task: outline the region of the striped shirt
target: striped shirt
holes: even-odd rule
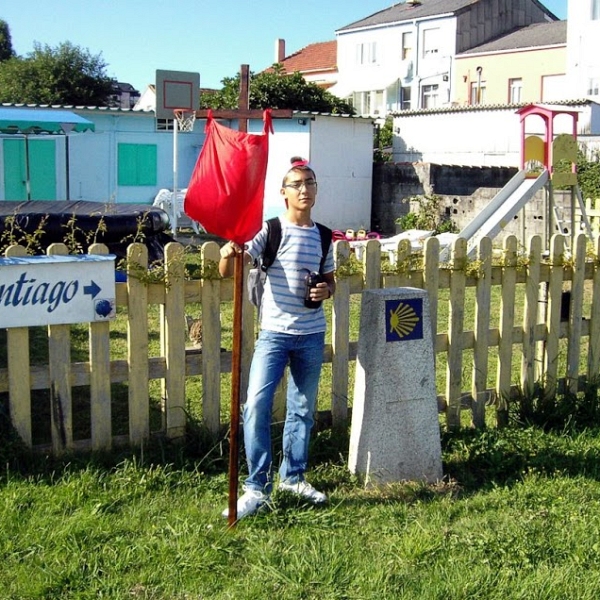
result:
[[[305,277],[311,272],[319,272],[322,253],[321,237],[318,227],[314,224],[310,227],[294,225],[283,217],[280,217],[282,233],[281,242],[273,264],[268,268],[261,308],[261,329],[298,335],[304,335],[326,331],[326,324],[322,306],[316,310],[304,307]],[[254,262],[263,253],[267,239],[267,225],[263,222],[263,227],[246,246],[246,250]],[[331,245],[324,266],[323,273],[330,273],[334,271],[333,249]]]

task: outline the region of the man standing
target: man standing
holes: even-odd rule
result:
[[[307,277],[319,272],[323,252],[320,231],[310,216],[317,196],[317,182],[315,173],[305,160],[294,156],[291,167],[283,179],[281,193],[285,200],[286,211],[281,217],[281,241],[274,261],[267,273],[260,314],[260,331],[256,344],[250,370],[247,399],[243,412],[244,443],[249,473],[244,485],[244,493],[237,501],[237,519],[253,514],[269,502],[273,484],[273,467],[271,441],[271,425],[274,394],[289,362],[286,414],[283,436],[283,458],[279,470],[279,489],[295,494],[314,503],[324,503],[327,498],[303,478],[307,467],[310,435],[313,424],[323,354],[326,323],[321,303],[335,292],[333,253],[331,245],[316,283],[311,280],[307,291]],[[244,247],[248,261],[259,261],[267,244],[267,226],[263,223],[263,229]],[[233,257],[244,250],[232,241],[221,247],[220,273],[223,277],[231,274]],[[229,516],[227,508],[222,516]]]

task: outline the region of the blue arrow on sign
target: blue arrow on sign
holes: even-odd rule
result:
[[[91,295],[92,299],[94,299],[98,294],[101,290],[101,288],[92,280],[90,285],[86,286],[84,286],[84,294],[87,295]]]

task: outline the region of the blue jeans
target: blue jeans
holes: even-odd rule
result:
[[[247,399],[243,412],[244,441],[249,474],[245,482],[246,488],[270,493],[272,486],[273,465],[271,442],[271,426],[274,395],[288,362],[290,366],[287,390],[286,416],[283,435],[283,458],[279,471],[280,479],[289,483],[296,483],[303,480],[308,460],[308,447],[313,423],[324,348],[324,332],[306,335],[294,335],[262,330],[257,340],[250,370]]]

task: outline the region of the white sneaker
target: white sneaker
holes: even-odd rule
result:
[[[323,493],[315,489],[312,485],[305,481],[301,481],[296,483],[289,483],[281,482],[278,487],[279,490],[291,493],[307,500],[315,504],[323,503],[327,501],[327,496]]]
[[[245,517],[254,514],[265,505],[267,504],[270,498],[269,495],[257,490],[249,489],[244,486],[245,493],[237,499],[237,520],[240,520]],[[227,508],[221,513],[224,518],[229,518],[229,509]]]

